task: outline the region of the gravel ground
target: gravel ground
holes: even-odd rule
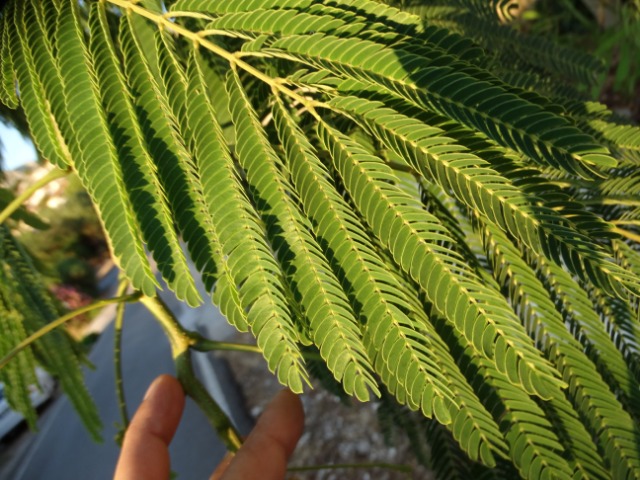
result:
[[[378,423],[374,404],[354,402],[350,407],[322,388],[316,388],[303,394],[302,399],[305,411],[305,431],[289,465],[305,467],[316,465],[366,463],[382,463],[409,466],[412,470],[411,474],[382,468],[349,468],[317,470],[292,473],[288,478],[303,480],[332,480],[343,479],[366,480],[405,480],[409,479],[432,480],[432,475],[414,459],[407,441],[395,442],[392,446],[386,445]],[[260,414],[268,402],[282,387],[268,370],[262,357],[251,353],[233,352],[217,352],[221,357],[227,360],[245,397],[247,409],[254,418]],[[240,335],[231,341],[247,343],[247,337]]]

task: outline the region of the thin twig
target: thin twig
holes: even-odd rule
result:
[[[192,349],[197,351],[204,352],[220,350],[223,351],[235,351],[251,353],[262,354],[263,352],[258,346],[246,344],[230,342],[224,342],[211,340],[197,333],[192,334],[194,342],[191,346]],[[319,353],[304,351],[301,353],[306,360],[323,360]]]
[[[247,352],[261,354],[262,352],[258,346],[254,345],[226,342],[222,342],[208,339],[202,336],[198,336],[197,340],[192,346],[193,349],[197,351],[204,352],[219,350]]]
[[[300,95],[272,78],[258,69],[244,61],[237,56],[203,37],[199,34],[181,26],[173,22],[162,15],[157,14],[137,5],[130,0],[102,0],[118,6],[126,11],[131,11],[156,23],[159,27],[168,29],[192,41],[195,45],[202,46],[217,55],[227,60],[232,68],[237,67],[245,71],[289,97],[297,100],[307,106],[309,113],[315,117],[320,118],[319,114],[315,110],[316,107],[325,107],[324,103],[314,100],[310,100]]]
[[[38,190],[49,183],[57,179],[64,177],[71,172],[67,170],[62,170],[58,168],[54,168],[44,176],[30,185],[12,201],[8,204],[0,214],[0,224],[4,223],[10,216],[22,206],[22,204]]]
[[[116,303],[123,303],[137,301],[140,297],[140,292],[128,295],[97,301],[89,305],[77,309],[62,316],[38,330],[17,345],[0,360],[0,368],[2,368],[14,357],[21,351],[43,336],[79,315]]]
[[[120,303],[117,306],[114,328],[114,358],[115,380],[118,405],[121,421],[116,439],[117,442],[121,447],[124,436],[124,432],[128,429],[129,421],[129,417],[127,409],[123,380],[121,356],[122,334],[124,316],[126,303]],[[120,283],[117,292],[117,296],[122,296],[126,291],[130,284],[127,279],[123,279]]]
[[[185,17],[205,20],[210,21],[214,19],[211,16],[197,12],[181,11],[172,11],[166,12],[162,16],[168,19],[181,17]]]

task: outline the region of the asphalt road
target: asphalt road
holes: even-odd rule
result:
[[[116,433],[115,423],[119,421],[116,397],[113,364],[113,323],[103,333],[91,352],[90,359],[96,368],[88,371],[85,376],[88,387],[98,406],[104,427],[102,444],[93,443],[65,396],[61,396],[50,405],[41,422],[40,430],[14,460],[0,471],[0,480],[47,480],[51,479],[78,480],[91,480],[111,479],[120,450],[113,440]],[[127,306],[122,348],[125,390],[129,411],[133,412],[140,403],[149,384],[160,373],[174,373],[169,344],[159,326],[142,305],[135,304]],[[171,446],[172,470],[183,480],[207,478],[225,453],[224,449],[204,416],[189,399],[182,420]],[[247,431],[250,421],[242,409],[240,400],[226,375],[224,365],[210,356],[199,356],[195,364],[197,372],[210,390],[230,413],[242,431]],[[210,305],[198,311],[181,312],[182,316],[193,318],[199,316],[217,314]],[[168,301],[175,310],[183,308],[169,297]]]

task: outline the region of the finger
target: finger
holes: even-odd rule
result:
[[[142,403],[135,414],[125,435],[121,454],[118,463],[114,480],[160,480],[169,478],[170,470],[170,462],[168,448],[170,442],[177,428],[184,408],[185,398],[181,385],[176,379],[168,375],[162,375],[155,380],[149,388]]]
[[[234,454],[228,452],[221,461],[218,465],[209,480],[224,480],[223,476],[234,458]]]
[[[288,390],[283,390],[272,400],[260,417],[255,427],[240,449],[224,472],[221,480],[242,480],[250,478],[259,478],[265,480],[282,480],[285,476],[288,459],[293,452],[303,430],[304,424],[304,412],[299,397]]]

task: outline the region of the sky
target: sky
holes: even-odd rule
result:
[[[37,157],[35,149],[31,141],[22,137],[20,133],[15,130],[0,123],[0,138],[2,143],[3,169],[10,170],[14,169],[26,163],[35,161]]]

